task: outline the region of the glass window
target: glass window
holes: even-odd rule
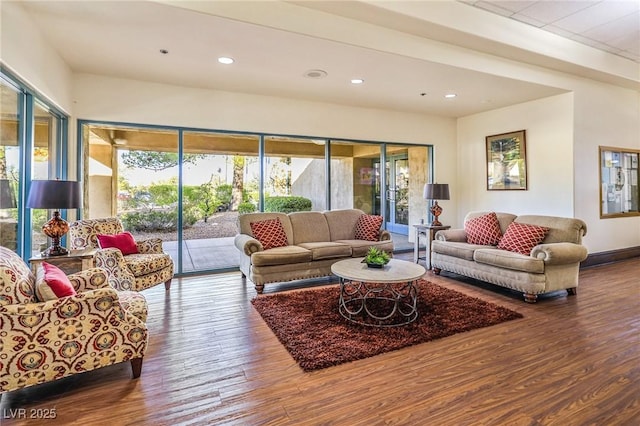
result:
[[[268,198],[275,197],[292,196],[301,197],[311,202],[311,211],[322,211],[326,209],[325,158],[325,147],[326,141],[322,139],[314,139],[294,138],[279,136],[265,136],[265,170],[264,183],[265,211],[272,211],[272,203]]]
[[[182,272],[205,270],[234,268],[239,266],[239,254],[233,247],[233,241],[238,232],[238,214],[257,211],[259,201],[259,177],[260,173],[258,159],[259,137],[255,135],[187,131],[183,137],[183,243]]]
[[[20,174],[20,160],[19,127],[21,118],[19,112],[20,99],[18,90],[0,78],[0,85],[2,104],[0,120],[1,129],[0,148],[0,245],[17,252],[18,234],[18,193]]]
[[[599,147],[600,154],[601,201],[601,218],[619,217],[640,214],[639,205],[640,194],[639,177],[639,161],[640,151],[608,147]]]

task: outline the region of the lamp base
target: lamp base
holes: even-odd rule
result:
[[[436,200],[435,203],[431,208],[430,206],[430,211],[434,217],[434,221],[430,224],[433,226],[442,226],[442,224],[438,219],[443,210],[438,204]]]
[[[42,230],[45,235],[52,239],[52,245],[40,254],[44,257],[53,256],[60,256],[68,254],[68,250],[60,245],[60,239],[69,231],[69,225],[65,220],[61,218],[58,211],[54,211],[53,216],[50,221],[43,225]]]
[[[66,248],[59,245],[52,245],[41,253],[42,258],[43,257],[62,256],[68,254],[68,250]]]

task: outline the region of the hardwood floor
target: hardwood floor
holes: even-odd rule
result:
[[[311,373],[303,373],[252,307],[250,300],[256,295],[251,283],[242,282],[239,272],[175,279],[168,296],[161,285],[143,292],[149,303],[150,344],[139,379],[131,380],[130,364],[126,363],[3,395],[0,404],[0,424],[133,425],[420,425],[640,425],[640,262],[638,258],[582,270],[578,295],[567,297],[565,291],[539,298],[538,304],[524,304],[520,294],[450,275],[436,276],[428,273],[426,278],[449,288],[506,306],[524,314],[524,318]],[[265,293],[294,289],[295,285],[266,285]],[[41,415],[55,409],[55,420],[17,418]],[[319,280],[312,285],[326,285],[328,280]]]

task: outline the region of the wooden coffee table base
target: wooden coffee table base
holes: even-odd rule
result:
[[[417,305],[417,290],[413,281],[402,283],[371,283],[350,281],[340,277],[339,313],[346,319],[354,323],[368,326],[387,327],[406,325],[416,320],[418,316]]]

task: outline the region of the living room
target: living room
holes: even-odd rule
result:
[[[589,227],[583,242],[593,260],[629,259],[617,265],[585,270],[580,283],[591,290],[571,300],[562,297],[524,308],[520,299],[482,287],[464,287],[470,294],[504,304],[524,314],[529,325],[583,312],[571,324],[589,321],[588,310],[597,322],[618,318],[612,326],[623,340],[617,352],[637,360],[637,337],[623,327],[637,316],[637,289],[630,279],[638,274],[637,258],[640,247],[640,215],[603,219],[600,214],[599,145],[638,150],[640,145],[638,61],[621,58],[457,2],[402,2],[380,5],[355,1],[343,9],[337,4],[321,2],[314,6],[285,2],[232,3],[214,2],[182,6],[197,9],[198,21],[206,14],[350,46],[405,58],[411,62],[434,62],[473,72],[479,79],[490,76],[506,83],[513,80],[542,95],[501,106],[500,93],[479,111],[451,116],[448,103],[438,112],[421,112],[418,101],[442,95],[417,87],[405,106],[380,98],[376,107],[353,104],[372,80],[359,87],[346,87],[343,102],[315,97],[298,98],[281,88],[281,96],[255,91],[204,88],[193,85],[186,70],[193,65],[185,59],[173,84],[137,76],[133,69],[126,75],[93,72],[68,64],[38,27],[38,12],[18,3],[2,2],[2,67],[28,85],[69,116],[68,153],[60,153],[69,167],[68,177],[81,180],[77,120],[298,135],[434,146],[433,177],[451,186],[451,200],[441,201],[444,223],[460,228],[468,211],[499,211],[581,218]],[[482,370],[484,359],[463,351],[464,344],[487,349],[471,336],[436,343],[438,355],[419,349],[386,354],[385,361],[363,360],[361,366],[307,374],[302,373],[248,304],[253,286],[243,284],[237,272],[175,279],[173,288],[186,292],[179,310],[159,286],[145,291],[149,306],[152,345],[146,357],[140,382],[131,381],[125,365],[70,381],[62,391],[49,383],[41,392],[2,399],[3,407],[58,407],[59,417],[101,420],[88,414],[91,409],[106,416],[108,410],[94,400],[116,390],[108,401],[118,407],[113,423],[148,422],[207,422],[256,424],[304,421],[304,411],[313,415],[307,423],[395,422],[407,424],[425,418],[430,408],[422,405],[414,412],[399,400],[407,396],[396,388],[388,400],[379,400],[365,393],[388,384],[396,374],[408,375],[427,367],[443,370],[449,356]],[[486,186],[485,137],[522,129],[527,130],[527,191],[487,191]],[[458,392],[456,410],[469,416],[456,418],[465,424],[474,413],[487,424],[526,422],[515,411],[527,412],[522,401],[493,417],[484,411],[496,406],[485,392],[483,399]],[[512,344],[505,335],[520,332],[517,342],[535,352],[554,344],[537,331],[533,337],[521,328],[508,325],[482,330],[478,338],[495,347]],[[453,404],[445,395],[465,382],[459,378],[448,382],[446,376],[421,378],[424,389],[399,381],[433,404],[438,398]],[[387,374],[358,387],[347,405],[320,396],[342,382],[385,370]],[[159,71],[165,66],[162,60],[181,52],[169,46],[171,39],[156,41],[150,60]],[[170,333],[182,328],[195,331],[200,347],[192,350],[201,357],[197,362],[181,354],[190,340]],[[637,375],[630,367],[619,375],[621,400],[637,389]],[[488,370],[485,385],[495,389],[505,378],[494,365]],[[558,381],[541,381],[548,386],[563,387],[570,379],[559,370],[544,370]],[[188,13],[184,9],[167,12],[165,2],[151,2],[159,16]],[[606,295],[600,280],[613,279],[619,294]],[[444,407],[435,403],[431,408],[443,414],[440,424],[453,424]],[[461,286],[447,276],[429,279],[456,289]],[[172,407],[166,421],[150,412],[161,411],[162,403]],[[95,54],[114,57],[121,46],[115,45],[108,50],[96,49]],[[584,406],[585,419],[597,419],[596,409]],[[229,364],[234,355],[247,358],[247,365]],[[113,22],[128,21],[113,5]],[[521,385],[546,392],[534,379]],[[470,374],[458,362],[450,373]],[[583,329],[574,340],[580,340],[595,330]],[[601,361],[593,359],[582,365],[585,371]],[[197,296],[210,287],[216,287],[201,301]],[[184,395],[183,405],[172,405],[171,400]],[[564,421],[571,410],[555,411]],[[299,79],[307,68],[290,71]],[[331,418],[332,407],[338,407],[343,413]],[[380,401],[400,406],[396,413]],[[149,412],[135,411],[140,404],[149,407]],[[273,371],[284,372],[281,385]],[[289,410],[280,398],[292,398]],[[380,409],[380,418],[365,412]],[[363,417],[348,419],[349,410]],[[211,314],[213,324],[199,319]],[[590,340],[580,350],[592,351]],[[219,380],[215,392],[206,387]],[[171,370],[176,359],[183,369]],[[312,60],[308,68],[324,66]],[[630,409],[628,421],[639,414]],[[170,51],[166,56],[157,51],[163,47]],[[471,23],[487,22],[485,29]],[[525,344],[528,337],[541,343]],[[204,358],[209,351],[222,354]],[[515,350],[512,361],[523,354]],[[445,388],[438,396],[437,383]],[[560,333],[560,324],[550,330]],[[225,365],[232,365],[225,377]]]

